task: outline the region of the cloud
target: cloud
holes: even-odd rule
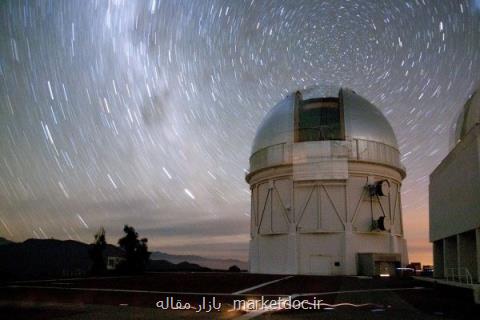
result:
[[[153,236],[183,236],[187,235],[192,236],[225,236],[244,235],[249,234],[249,229],[250,225],[248,219],[236,217],[223,217],[220,219],[206,219],[188,222],[175,225],[163,226],[139,229],[143,234]]]

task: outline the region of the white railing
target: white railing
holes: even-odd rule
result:
[[[324,143],[329,141],[331,148],[329,149],[330,155],[326,155],[332,157],[346,156],[348,159],[362,161],[382,163],[405,170],[400,161],[400,153],[395,147],[379,142],[361,139],[352,139],[350,140],[325,140]],[[267,146],[256,151],[251,155],[249,160],[251,173],[264,168],[276,165],[289,164],[293,161],[292,156],[292,144],[284,142],[275,145]],[[320,141],[308,141],[311,142],[322,142]]]
[[[447,281],[451,281],[469,284],[472,285],[473,283],[472,275],[471,274],[467,268],[447,268],[445,274],[445,275]]]

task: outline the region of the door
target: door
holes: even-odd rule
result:
[[[387,275],[394,276],[395,274],[396,269],[395,268],[395,262],[377,261],[375,263],[375,275]]]

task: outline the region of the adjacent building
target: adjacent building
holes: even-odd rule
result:
[[[480,94],[478,90],[465,104],[460,115],[455,123],[451,138],[452,149],[430,176],[429,196],[430,208],[430,240],[433,244],[434,268],[434,276],[438,278],[445,278],[462,282],[478,282],[480,278]]]
[[[391,126],[383,115],[374,105],[351,90],[342,88],[315,87],[290,94],[270,110],[259,127],[254,140],[250,160],[250,170],[246,178],[251,190],[251,235],[249,259],[250,272],[279,274],[366,275],[393,275],[398,267],[405,266],[408,262],[407,250],[403,227],[400,190],[402,181],[407,173],[401,163],[397,141]]]

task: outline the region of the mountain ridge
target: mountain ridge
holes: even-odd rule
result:
[[[0,279],[16,280],[59,277],[82,276],[87,275],[90,271],[92,263],[89,253],[90,244],[74,240],[42,239],[28,239],[22,242],[16,242],[0,237]],[[231,265],[236,265],[241,269],[246,270],[246,263],[238,260],[230,259],[215,259],[192,255],[173,255],[155,250],[152,254],[147,270],[152,271],[198,271],[227,270]],[[123,249],[111,244],[107,244],[106,256],[123,256]]]
[[[244,270],[248,270],[248,263],[244,261],[233,259],[212,258],[195,255],[182,255],[170,254],[165,252],[159,251],[153,251],[150,257],[151,260],[166,260],[175,263],[179,263],[185,261],[196,264],[213,269],[222,269],[226,270],[233,265],[237,265],[240,269]]]

